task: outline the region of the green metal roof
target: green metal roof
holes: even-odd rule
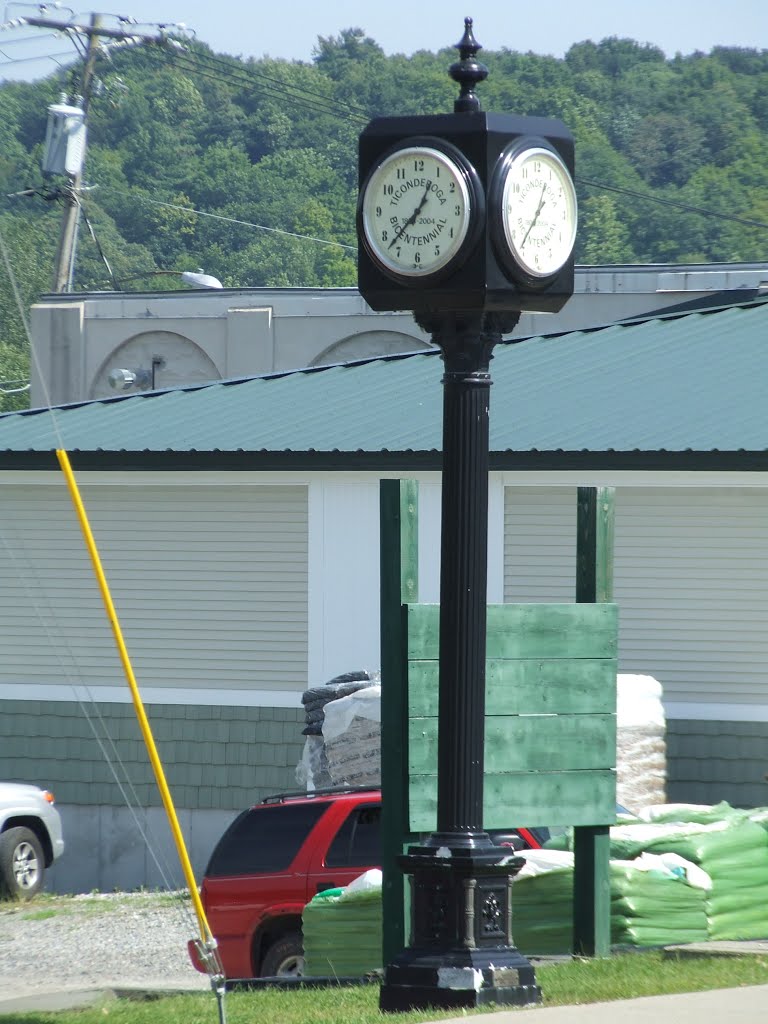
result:
[[[497,346],[491,368],[491,449],[499,465],[504,453],[768,453],[768,302],[756,301],[721,309],[666,316],[566,334],[537,337]],[[317,466],[327,462],[319,453],[359,464],[361,456],[397,456],[398,464],[416,460],[419,452],[439,466],[442,407],[442,363],[436,351],[177,389],[0,416],[0,466],[34,465],[27,456],[63,447],[72,453],[197,454],[253,453],[274,454],[313,455]]]

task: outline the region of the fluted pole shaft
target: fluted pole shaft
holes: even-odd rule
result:
[[[446,372],[444,379],[444,423],[443,444],[440,647],[439,659],[440,683],[438,761],[438,833],[454,833],[483,831],[483,802],[488,485],[488,456],[490,376],[487,372]]]
[[[444,372],[440,618],[437,834],[469,837],[483,831],[483,801],[487,571],[490,363],[493,347],[501,340],[501,330],[510,330],[518,315],[458,314],[417,318],[443,352]]]

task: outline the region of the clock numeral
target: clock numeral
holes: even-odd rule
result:
[[[397,179],[402,180],[406,179],[406,170],[403,166],[402,168],[396,168],[396,175]]]
[[[421,254],[417,251],[414,255],[414,264],[418,266],[421,262]]]
[[[383,212],[381,207],[377,206],[375,210],[376,215],[377,217],[381,217]]]
[[[401,255],[401,246],[397,246],[395,252],[396,250],[396,256],[399,258]]]
[[[437,245],[435,245],[434,250],[434,254],[437,258],[440,254],[440,247]]]
[[[414,171],[419,172],[424,172],[424,159],[414,159]]]
[[[449,193],[453,194],[454,192],[455,194],[456,187],[455,183],[456,182],[452,181],[449,184]]]
[[[534,173],[539,173],[541,172],[541,168],[542,166],[540,161],[536,160],[533,164]]]
[[[460,216],[462,211],[461,205],[460,204],[456,204],[455,209],[455,214],[456,216]]]
[[[381,234],[382,241],[387,241],[388,239],[388,232],[387,230],[383,230]]]
[[[394,192],[394,185],[390,184],[383,184],[383,193],[386,195],[392,195]]]
[[[434,170],[434,175],[435,179],[440,177],[440,168],[439,164],[436,164]],[[453,183],[450,184],[453,186]]]

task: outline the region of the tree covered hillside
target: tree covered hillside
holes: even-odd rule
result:
[[[446,74],[456,50],[390,57],[358,28],[319,40],[312,63],[240,59],[218,55],[199,42],[180,52],[140,46],[97,61],[98,90],[91,101],[84,209],[89,222],[81,228],[75,288],[86,289],[179,287],[176,278],[136,276],[158,269],[203,269],[229,286],[330,286],[355,284],[356,141],[359,131],[372,116],[450,112],[458,88]],[[580,217],[578,263],[733,261],[768,261],[768,51],[726,48],[669,59],[656,47],[613,38],[574,45],[563,59],[484,49],[480,55],[491,73],[478,92],[485,110],[560,117],[575,134]],[[50,288],[61,212],[39,170],[48,104],[77,91],[79,67],[37,82],[0,84],[4,115],[0,128],[0,232],[25,305]],[[0,381],[24,375],[27,342],[4,262],[0,262]],[[0,410],[23,399],[0,395]],[[43,195],[5,197],[31,187]]]

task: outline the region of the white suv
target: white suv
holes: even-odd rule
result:
[[[52,793],[32,785],[0,782],[0,896],[23,898],[32,896],[43,888],[45,871],[64,850],[60,815],[54,806],[54,799]]]

